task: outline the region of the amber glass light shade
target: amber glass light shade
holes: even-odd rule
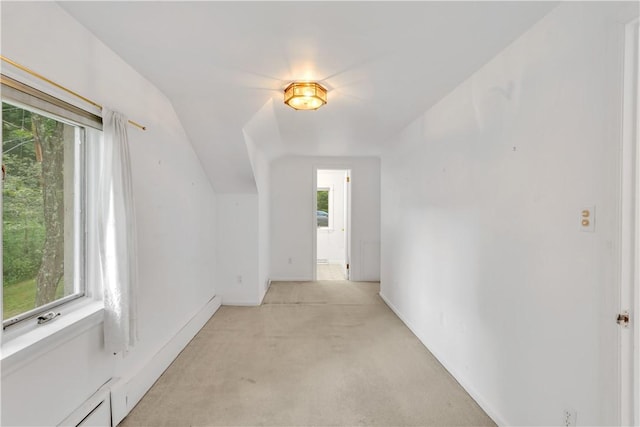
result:
[[[327,103],[327,94],[326,89],[319,84],[314,82],[293,82],[284,90],[284,103],[297,110],[315,110]]]

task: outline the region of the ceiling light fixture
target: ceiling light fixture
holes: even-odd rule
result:
[[[293,82],[284,89],[284,103],[297,110],[315,110],[327,103],[327,92],[325,88],[316,82]]]

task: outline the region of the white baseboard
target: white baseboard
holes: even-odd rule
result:
[[[449,365],[441,355],[431,349],[428,345],[425,339],[416,327],[415,328],[392,303],[388,299],[381,291],[379,295],[387,305],[433,355],[440,363],[456,380],[486,413],[498,426],[506,426],[513,425],[506,422],[504,418],[496,411],[487,402],[469,383],[460,372]]]
[[[262,304],[266,295],[270,288],[271,284],[271,279],[267,280],[267,284],[265,289],[261,296],[259,305],[263,305]]]
[[[114,426],[122,421],[178,355],[213,315],[221,305],[221,300],[220,296],[215,296],[168,342],[144,364],[142,369],[136,372],[128,378],[120,378],[116,380],[111,389],[112,421]]]
[[[224,300],[222,305],[227,306],[251,307],[252,307],[261,305],[260,304],[260,302],[254,301],[253,302],[249,301],[244,301],[228,300]]]
[[[271,279],[272,282],[282,281],[285,282],[289,281],[301,282],[305,282],[312,281],[312,278],[308,277],[276,277]]]

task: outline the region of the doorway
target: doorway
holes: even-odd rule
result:
[[[350,267],[349,262],[350,245],[349,240],[351,220],[350,215],[350,183],[351,179],[350,170],[346,169],[321,169],[316,169],[314,205],[315,203],[315,248],[316,280],[349,280]]]

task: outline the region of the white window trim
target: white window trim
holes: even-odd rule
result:
[[[61,315],[51,322],[34,327],[29,321],[26,325],[16,324],[15,329],[2,331],[2,348],[0,362],[2,366],[2,373],[3,377],[29,363],[33,360],[44,355],[53,349],[65,343],[93,327],[102,324],[103,320],[104,306],[102,302],[86,298],[82,298],[71,303],[58,308]]]
[[[87,217],[86,179],[87,175],[86,139],[89,131],[86,126],[38,109],[22,102],[16,101],[10,97],[1,97],[0,102],[7,102],[20,108],[38,113],[56,120],[82,129],[83,137],[74,143],[81,145],[79,149],[74,152],[74,168],[78,168],[81,177],[78,183],[74,175],[74,205],[81,206],[74,215],[74,228],[79,231],[80,235],[74,234],[73,240],[74,258],[79,262],[74,262],[74,279],[80,282],[83,287],[79,290],[77,284],[73,293],[46,304],[21,313],[11,318],[2,321],[4,329],[12,328],[16,325],[32,320],[47,312],[60,310],[59,308],[76,300],[86,297],[87,293],[86,277]],[[80,217],[85,216],[84,222]]]
[[[334,192],[333,185],[317,187],[316,194],[317,199],[317,191],[324,191],[324,190],[328,191],[328,226],[323,226],[317,227],[318,231],[326,233],[330,233],[334,231],[333,222],[334,224],[333,215],[333,196]]]
[[[49,322],[38,326],[36,317],[27,318],[0,330],[0,361],[3,377],[88,330],[103,323],[104,311],[101,288],[97,275],[97,252],[95,248],[95,199],[95,192],[89,187],[97,183],[99,172],[99,146],[103,135],[91,130],[87,123],[80,123],[85,129],[85,159],[84,163],[85,183],[85,224],[84,231],[85,235],[84,250],[85,265],[83,294],[51,309],[61,315]],[[68,101],[54,92],[51,96]],[[33,108],[26,103],[26,108]],[[94,127],[101,130],[101,125]]]

